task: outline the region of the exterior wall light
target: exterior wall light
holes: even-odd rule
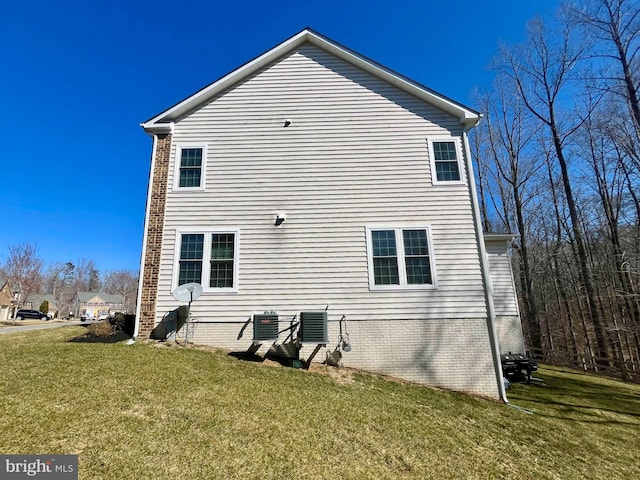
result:
[[[278,213],[276,216],[274,225],[276,226],[280,226],[281,225],[285,222],[286,218],[286,215],[283,211],[282,213]]]

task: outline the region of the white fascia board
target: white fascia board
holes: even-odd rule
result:
[[[140,125],[149,133],[169,133],[168,125],[198,106],[210,100],[218,94],[271,63],[287,53],[292,51],[304,43],[308,42],[381,79],[457,117],[466,130],[474,127],[479,121],[482,115],[426,88],[388,69],[383,66],[323,37],[309,29],[306,29],[226,75],[187,98]]]

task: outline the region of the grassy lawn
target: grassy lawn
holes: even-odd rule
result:
[[[0,454],[78,454],[80,479],[343,479],[487,479],[613,479],[639,478],[638,441],[640,437],[640,386],[545,367],[535,376],[543,381],[529,385],[516,385],[509,391],[511,403],[534,414],[482,399],[391,381],[374,376],[320,367],[311,372],[238,360],[219,351],[163,346],[141,342],[133,345],[68,341],[87,332],[83,327],[68,327],[0,336],[0,361],[4,370],[0,380]]]

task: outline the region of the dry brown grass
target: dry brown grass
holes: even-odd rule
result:
[[[67,321],[56,319],[48,321],[44,321],[36,319],[26,319],[24,320],[12,320],[0,321],[0,328],[8,327],[21,326],[26,326],[48,324],[54,324],[52,323],[63,324]]]
[[[1,320],[0,325],[5,326],[22,326],[39,325],[45,323],[41,320],[32,319],[28,319],[26,320],[12,320],[2,321]]]

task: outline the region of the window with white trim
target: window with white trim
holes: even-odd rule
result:
[[[435,288],[434,267],[429,227],[367,227],[367,243],[370,289],[398,288]]]
[[[203,259],[204,251],[204,234],[188,233],[190,234],[182,234],[181,239],[179,263],[178,285],[194,282],[202,284]]]
[[[234,288],[235,233],[215,233],[211,235],[210,281],[210,287],[217,288]]]
[[[238,230],[230,231],[192,232],[178,232],[178,239],[176,274],[177,279],[176,286],[192,282],[200,283],[205,290],[237,292],[238,264]]]
[[[446,138],[435,138],[428,140],[431,163],[432,178],[434,184],[445,183],[463,183],[461,157],[459,146],[459,142],[453,138],[450,137]]]
[[[204,168],[206,157],[206,150],[204,146],[198,145],[178,145],[176,148],[176,178],[174,183],[176,189],[200,189],[204,188]]]

